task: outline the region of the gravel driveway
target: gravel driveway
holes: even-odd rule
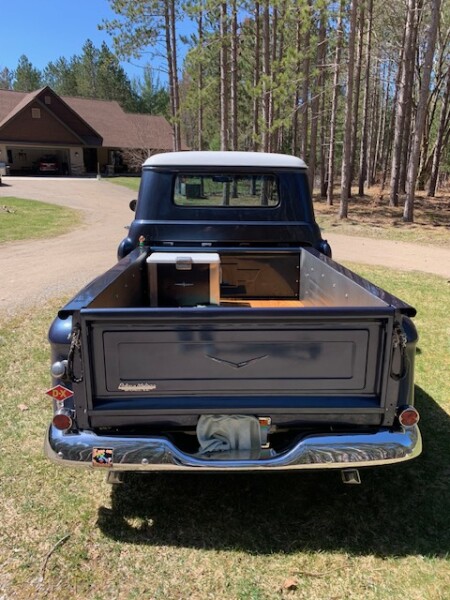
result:
[[[129,201],[137,196],[135,192],[104,180],[90,179],[4,178],[5,185],[0,187],[0,197],[11,196],[40,200],[82,210],[84,214],[84,224],[72,232],[52,239],[0,244],[0,314],[12,314],[24,308],[38,304],[53,297],[74,293],[81,287],[115,263],[117,246],[126,233],[125,227],[129,224],[133,216],[128,206]],[[333,257],[338,261],[352,261],[406,270],[416,270],[430,272],[450,279],[450,250],[401,242],[344,236],[331,233],[326,236],[333,249]]]
[[[133,214],[128,205],[130,200],[136,197],[136,193],[121,186],[112,184],[104,180],[88,179],[6,178],[0,189],[0,197],[9,196],[39,200],[82,210],[84,214],[84,224],[68,234],[48,239],[0,244],[0,270],[1,276],[0,299],[0,313],[13,313],[56,296],[74,293],[92,279],[115,264],[118,244],[126,235],[125,226],[131,222]]]

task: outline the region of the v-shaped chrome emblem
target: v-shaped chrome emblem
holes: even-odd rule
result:
[[[245,367],[254,362],[267,358],[269,355],[268,354],[257,357],[248,359],[244,361],[239,362],[235,362],[216,357],[209,355],[204,355],[208,358],[216,362],[221,363],[228,365],[233,368],[238,369]]]

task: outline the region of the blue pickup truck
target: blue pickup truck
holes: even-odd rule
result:
[[[105,469],[112,483],[126,471],[260,471],[326,469],[339,469],[345,483],[360,483],[359,468],[397,463],[416,457],[422,451],[418,412],[414,407],[414,362],[417,334],[413,322],[414,308],[330,259],[331,250],[315,222],[306,166],[300,159],[286,155],[231,152],[182,152],[156,155],[144,162],[138,200],[129,205],[135,212],[127,237],[120,244],[118,263],[88,285],[60,310],[50,329],[53,386],[48,393],[53,398],[54,414],[46,435],[45,452],[56,465]]]

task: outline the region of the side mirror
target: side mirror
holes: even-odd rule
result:
[[[137,203],[137,201],[138,200],[134,199],[130,201],[129,206],[132,211],[135,212]]]

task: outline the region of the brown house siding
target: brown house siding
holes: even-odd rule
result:
[[[43,99],[48,109],[63,123],[72,131],[76,133],[83,141],[91,145],[96,145],[100,146],[102,143],[102,139],[94,128],[86,122],[84,118],[71,108],[70,105],[65,98],[59,97],[50,90],[48,90]]]
[[[37,102],[30,104],[23,112],[16,116],[2,128],[1,139],[7,142],[13,143],[38,143],[62,145],[80,145],[80,139],[70,131],[44,108]],[[40,118],[32,118],[32,109],[40,110]]]

